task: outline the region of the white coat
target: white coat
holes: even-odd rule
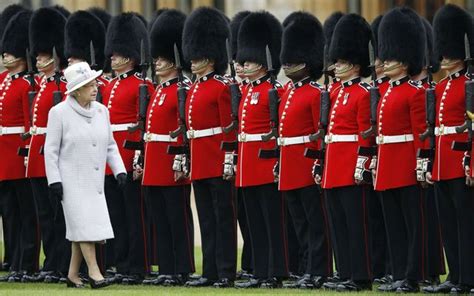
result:
[[[126,171],[111,130],[108,109],[100,103],[92,102],[89,109],[82,108],[75,99],[69,96],[65,100],[51,109],[48,117],[47,134],[44,149],[46,173],[49,185],[58,182],[62,183],[64,193],[62,202],[66,226],[66,238],[72,242],[100,241],[114,237],[106,202],[104,191],[104,184],[106,163],[110,166],[115,176]]]

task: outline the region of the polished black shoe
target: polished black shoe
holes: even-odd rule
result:
[[[168,277],[165,281],[163,285],[168,287],[177,286],[183,286],[187,281],[189,276],[185,275],[177,274],[179,275],[173,275]]]
[[[169,275],[160,275],[157,277],[144,279],[142,282],[143,285],[156,285],[158,286],[163,285],[166,280],[172,276]]]
[[[66,287],[69,288],[85,288],[85,285],[82,283],[79,284],[75,283],[68,278],[66,278]]]
[[[252,278],[246,281],[240,282],[235,283],[234,287],[237,288],[241,289],[254,288],[260,288],[261,284],[265,281],[264,280],[256,278]]]
[[[323,284],[323,288],[329,290],[336,290],[338,285],[343,282],[346,281],[341,279],[337,276],[333,276],[335,277],[328,278],[328,280]]]
[[[106,287],[110,285],[111,284],[108,280],[104,278],[105,279],[99,280],[97,281],[89,277],[89,279],[88,277],[89,283],[92,289],[98,289]]]
[[[320,289],[323,285],[326,281],[327,283],[327,278],[322,276],[314,276],[312,279],[313,289]],[[307,288],[305,287],[299,287],[302,288]]]
[[[236,273],[236,280],[246,280],[252,277],[253,276],[251,271],[246,270],[242,269]]]
[[[421,290],[417,281],[409,280],[405,280],[401,286],[397,288],[396,293],[417,293]]]
[[[116,275],[107,278],[108,282],[112,284],[121,284],[123,280],[123,279],[127,276],[119,273],[114,274]]]
[[[282,283],[281,279],[279,279],[274,277],[265,280],[261,283],[260,288],[269,289],[282,288]]]
[[[424,293],[433,294],[448,294],[450,293],[452,288],[456,286],[456,284],[451,282],[452,281],[446,281],[441,284],[424,287],[423,286],[422,290]]]
[[[150,274],[151,277],[158,277],[160,275],[159,271],[151,271]]]
[[[436,286],[440,284],[440,280],[439,276],[435,276],[433,277],[429,277],[426,279],[420,281],[419,284],[419,285],[424,287],[431,286]]]
[[[390,284],[393,282],[393,277],[390,275],[386,275],[380,278],[376,278],[373,280],[373,284],[379,285]]]
[[[189,280],[196,280],[202,277],[201,275],[195,274],[189,274],[188,276]]]
[[[122,280],[122,284],[125,285],[137,285],[142,283],[144,279],[144,277],[140,275],[127,275],[129,276],[125,276]]]
[[[44,275],[41,275],[41,273],[36,274],[30,273],[25,273],[21,278],[21,282],[24,283],[34,283],[43,282],[44,280]]]
[[[61,276],[61,274],[57,272],[54,272],[50,274],[45,276],[43,282],[48,283],[57,283],[61,281],[62,274]]]
[[[200,278],[194,280],[190,280],[185,283],[185,286],[188,287],[207,287],[211,286],[216,282],[215,280],[211,280],[204,277],[200,277]]]
[[[399,287],[404,283],[404,280],[397,280],[390,284],[383,284],[378,287],[377,290],[381,292],[396,292]]]
[[[221,278],[223,279],[220,279],[213,284],[213,287],[218,288],[229,288],[234,286],[234,281],[230,279],[226,278]]]
[[[304,275],[290,272],[288,278],[288,279],[292,281],[296,281]]]
[[[106,275],[110,277],[114,276],[117,272],[116,267],[110,267],[106,269]]]
[[[2,276],[0,276],[0,282],[8,282],[10,277],[16,274],[18,272],[12,271],[14,272],[9,272],[9,273]]]
[[[13,272],[8,278],[8,282],[10,283],[21,282],[23,277],[26,274],[23,272]]]
[[[10,268],[10,263],[6,262],[3,262],[0,266],[0,271],[8,271]]]
[[[450,294],[455,295],[466,294],[470,293],[470,290],[474,287],[463,284],[458,284],[451,289]]]
[[[312,285],[311,279],[311,275],[309,274],[304,274],[304,275],[300,277],[295,281],[289,281],[284,283],[283,286],[284,288],[288,288],[293,289],[300,288],[302,284],[306,282],[307,283]]]
[[[372,285],[371,281],[357,281],[349,280],[338,284],[338,285],[336,289],[338,292],[351,292],[368,291],[372,290]]]

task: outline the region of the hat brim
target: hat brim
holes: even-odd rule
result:
[[[94,72],[94,75],[89,78],[85,80],[80,83],[79,83],[72,88],[67,90],[65,93],[67,95],[85,85],[93,80],[98,78],[104,72],[101,70],[97,71],[93,70],[90,71]]]

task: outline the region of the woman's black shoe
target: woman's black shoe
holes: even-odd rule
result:
[[[110,285],[110,284],[105,278],[102,280],[97,281],[89,277],[88,279],[91,287],[93,289],[98,289],[106,287]]]
[[[72,281],[68,278],[66,278],[66,286],[69,288],[85,288],[85,285],[81,283],[82,284],[77,284]]]

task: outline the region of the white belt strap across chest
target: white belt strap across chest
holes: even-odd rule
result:
[[[192,130],[192,129],[187,131],[187,135],[189,139],[193,139],[198,138],[207,137],[220,134],[223,132],[221,127],[213,127],[215,128],[211,128],[200,130]]]
[[[169,135],[164,134],[146,133],[144,136],[143,140],[146,142],[177,142],[177,138],[173,138]]]
[[[129,128],[137,126],[137,123],[125,123],[123,124],[111,124],[111,128],[112,132],[127,131],[128,129]]]
[[[309,136],[297,136],[295,137],[282,137],[278,138],[278,145],[281,146],[287,146],[300,144],[307,143],[311,142],[309,138]]]
[[[5,135],[21,134],[25,132],[25,128],[23,127],[1,127],[0,125],[0,136]]]
[[[330,134],[325,136],[325,143],[329,143],[346,142],[357,142],[358,140],[358,135],[342,135]]]
[[[414,141],[414,137],[413,134],[406,134],[402,135],[395,135],[391,136],[385,135],[381,135],[377,136],[376,141],[377,144],[380,145],[386,144],[401,143]]]

